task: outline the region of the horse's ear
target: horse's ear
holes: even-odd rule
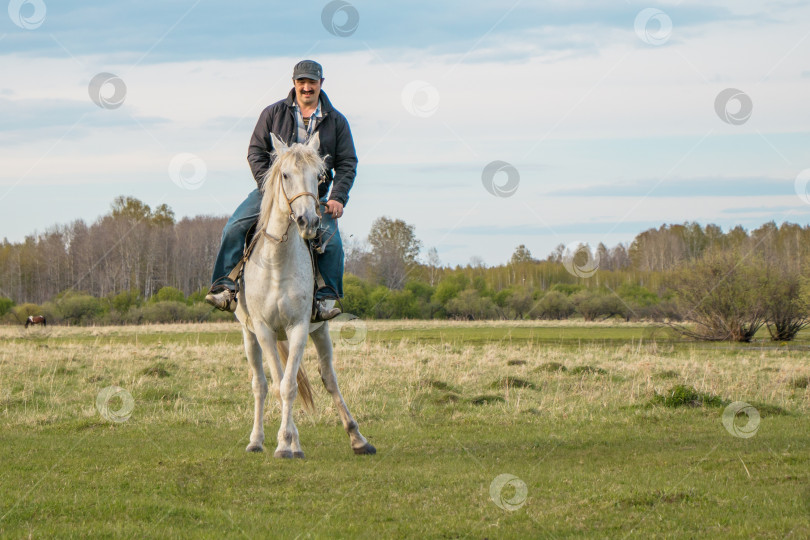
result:
[[[273,133],[271,131],[270,135],[273,148],[277,155],[281,155],[286,152],[289,148],[284,142]]]
[[[307,147],[313,149],[317,152],[320,148],[319,134],[317,131],[309,140],[307,143]]]

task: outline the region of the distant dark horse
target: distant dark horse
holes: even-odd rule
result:
[[[47,325],[45,316],[39,315],[36,316],[29,316],[25,323],[25,328],[28,328],[29,325],[33,325],[42,324],[44,328]]]

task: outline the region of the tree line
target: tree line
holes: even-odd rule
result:
[[[199,216],[176,221],[173,211],[165,204],[153,209],[136,198],[120,196],[113,201],[110,212],[89,225],[80,219],[66,225],[53,226],[42,233],[29,235],[21,243],[12,243],[5,239],[0,247],[0,295],[20,303],[41,303],[51,300],[64,291],[79,291],[95,297],[106,297],[122,292],[134,291],[144,299],[150,299],[164,286],[173,286],[187,295],[209,285],[213,260],[218,250],[221,233],[227,217]]]
[[[489,268],[475,255],[466,266],[443,266],[435,246],[425,250],[413,227],[401,220],[380,216],[364,240],[345,239],[346,263],[344,310],[364,318],[549,319],[584,318],[666,321],[683,334],[702,339],[750,340],[761,327],[767,327],[773,339],[788,340],[807,325],[810,308],[805,262],[810,254],[810,226],[768,223],[750,232],[738,226],[725,233],[718,225],[669,224],[642,232],[628,245],[559,246],[543,259],[536,259],[525,245],[517,246],[509,261]],[[74,324],[160,322],[176,320],[207,320],[217,316],[201,302],[210,282],[210,273],[226,217],[202,216],[177,220],[166,204],[153,209],[135,198],[120,196],[113,201],[110,212],[89,226],[81,220],[29,236],[19,243],[4,241],[0,249],[0,322],[17,323],[33,311],[48,312],[54,320]],[[571,269],[594,268],[584,274]]]

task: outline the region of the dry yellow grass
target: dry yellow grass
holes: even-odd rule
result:
[[[730,400],[765,402],[797,413],[810,411],[810,390],[795,387],[792,382],[810,375],[804,352],[772,348],[728,349],[646,341],[597,344],[539,344],[522,341],[466,345],[463,339],[425,344],[419,341],[419,330],[447,327],[448,323],[429,321],[366,321],[367,339],[354,347],[337,343],[336,367],[345,399],[362,423],[365,418],[395,420],[415,408],[426,414],[425,404],[457,407],[456,417],[464,417],[470,409],[457,405],[481,396],[499,396],[503,398],[474,413],[517,418],[527,413],[582,418],[628,406],[641,405],[678,383]],[[174,421],[195,422],[224,420],[245,423],[251,416],[250,374],[240,342],[238,324],[212,323],[118,327],[0,328],[0,418],[7,424],[42,425],[74,417],[94,418],[96,393],[106,386],[118,385],[135,397],[138,416],[145,418],[168,415]],[[315,415],[298,414],[302,422],[337,422],[327,393],[317,384]],[[524,322],[452,323],[454,327],[473,334],[479,329],[526,327]],[[318,381],[314,349],[310,343],[305,361],[315,385]],[[590,328],[621,327],[621,323],[578,323],[585,336]],[[374,333],[399,331],[400,339],[377,340]],[[578,366],[601,368],[605,373],[571,373]],[[568,371],[548,371],[543,368],[556,362]],[[273,402],[267,410],[271,418],[277,418],[278,406]],[[536,328],[561,327],[560,323],[539,323]]]

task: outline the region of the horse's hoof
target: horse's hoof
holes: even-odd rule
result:
[[[279,450],[275,451],[274,456],[276,458],[288,459],[292,459],[294,456],[293,452],[289,450]]]
[[[304,459],[305,457],[305,455],[303,451],[296,451],[298,452],[293,452],[293,458]]]
[[[249,444],[246,448],[247,453],[248,452],[263,452],[263,446],[260,444]]]
[[[363,446],[358,448],[353,448],[354,453],[357,455],[372,455],[376,454],[376,448],[369,443],[367,443]]]

